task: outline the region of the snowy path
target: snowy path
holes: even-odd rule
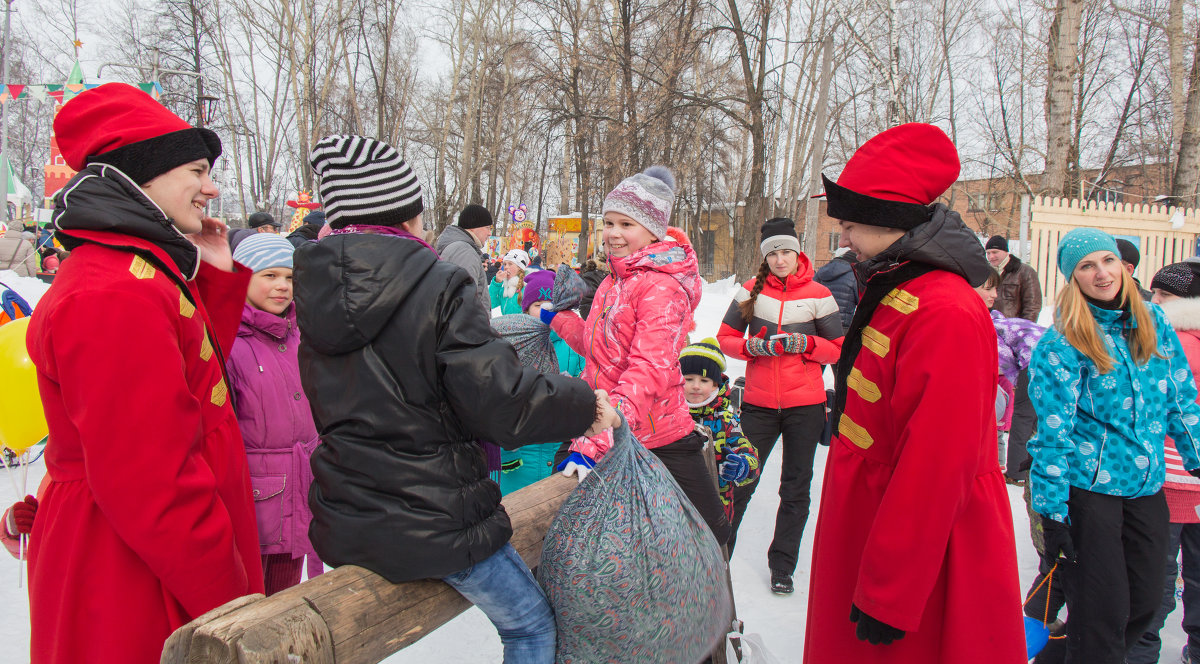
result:
[[[737,608],[748,633],[760,633],[766,646],[783,663],[801,662],[807,605],[808,565],[812,551],[812,533],[819,507],[820,488],[828,448],[820,447],[817,454],[811,516],[802,541],[801,564],[795,577],[796,593],[789,597],[776,596],[769,591],[766,552],[771,538],[778,501],[777,490],[780,473],[780,456],[776,452],[765,466],[759,492],[754,497],[739,533],[739,544],[731,562]],[[414,645],[384,661],[390,664],[412,663],[469,664],[501,662],[501,647],[494,629],[478,609],[471,609]],[[26,588],[17,588],[18,563],[0,552],[0,664],[24,664],[28,662],[28,608]],[[1017,540],[1022,589],[1026,589],[1036,573],[1037,558],[1028,534],[1028,520],[1020,489],[1009,486],[1009,494]],[[714,335],[736,287],[728,280],[708,285],[696,317],[699,324],[692,340]],[[1175,663],[1185,640],[1180,624],[1181,617],[1179,609],[1169,617],[1163,633],[1163,662]],[[32,494],[46,469],[41,461],[29,470],[29,490]],[[0,505],[12,504],[11,486],[7,479],[0,480]],[[744,371],[742,363],[731,360],[729,370],[732,379]]]

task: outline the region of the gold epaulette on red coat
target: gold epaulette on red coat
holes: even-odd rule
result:
[[[874,442],[873,437],[868,433],[866,429],[854,422],[843,412],[839,422],[839,435],[863,449],[868,449]]]
[[[848,377],[847,384],[848,388],[853,390],[865,401],[869,403],[874,403],[880,399],[882,395],[878,386],[873,382],[866,378],[856,366],[851,371]]]
[[[917,309],[919,304],[919,298],[911,293],[900,288],[895,288],[881,299],[881,304],[890,306],[902,314],[908,315]]]
[[[157,269],[140,255],[134,255],[129,270],[136,279],[152,279],[157,273]],[[210,402],[219,407],[224,405],[228,398],[228,388],[222,376],[210,391]],[[201,322],[202,339],[199,353],[201,360],[205,362],[209,361],[214,355],[214,348],[209,337],[207,327]],[[179,293],[179,312],[182,317],[191,319],[196,311],[196,307],[181,287]]]

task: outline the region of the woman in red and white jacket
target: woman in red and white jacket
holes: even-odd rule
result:
[[[780,501],[773,540],[767,553],[773,592],[791,594],[802,534],[808,517],[815,450],[824,427],[826,395],[823,379],[824,365],[835,363],[840,356],[843,334],[838,305],[826,287],[813,281],[813,267],[801,250],[792,219],[774,218],[762,224],[760,248],[764,257],[757,276],[743,285],[728,309],[717,335],[723,353],[748,361],[742,412],[742,430],[757,450],[763,467],[781,434],[783,441],[783,465],[779,491]],[[728,548],[732,551],[738,528],[759,480],[734,488],[734,520]]]
[[[1169,436],[1164,445],[1166,476],[1163,489],[1170,515],[1170,537],[1167,553],[1162,603],[1148,629],[1126,655],[1128,664],[1143,664],[1159,661],[1161,642],[1158,635],[1168,616],[1175,608],[1176,580],[1179,572],[1178,557],[1182,548],[1183,606],[1183,627],[1188,636],[1188,643],[1184,650],[1183,661],[1200,661],[1200,515],[1196,512],[1200,504],[1200,481],[1185,470],[1181,456]],[[1177,334],[1192,373],[1200,378],[1200,264],[1188,261],[1166,265],[1152,279],[1153,302],[1159,305]]]
[[[674,196],[675,179],[667,168],[656,166],[625,179],[606,197],[603,205],[604,241],[612,272],[598,287],[585,321],[572,311],[554,312],[544,308],[540,316],[586,361],[582,378],[593,388],[607,390],[613,406],[623,414],[635,437],[661,460],[709,526],[719,543],[725,544],[730,527],[705,459],[705,438],[696,432],[684,395],[679,359],[702,292],[695,252],[680,231],[668,227]],[[568,457],[557,466],[565,474],[578,473],[580,478],[607,452],[612,440],[599,438],[574,440]]]

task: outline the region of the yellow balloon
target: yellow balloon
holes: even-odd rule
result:
[[[0,417],[0,445],[18,454],[35,444],[47,435],[48,429],[40,398],[35,368],[26,349],[26,335],[29,325],[30,317],[24,317],[0,326],[0,403],[4,407]]]

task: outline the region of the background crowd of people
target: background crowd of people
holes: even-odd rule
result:
[[[4,514],[4,539],[28,537],[33,662],[156,661],[168,634],[194,617],[242,595],[285,590],[331,566],[358,564],[394,582],[441,578],[482,609],[499,631],[507,662],[554,662],[556,625],[546,596],[509,542],[512,531],[501,497],[559,471],[583,482],[612,446],[612,428],[626,425],[680,486],[727,555],[776,446],[782,470],[773,538],[763,557],[773,593],[791,595],[809,515],[817,446],[829,444],[809,578],[805,662],[1026,662],[1024,614],[1052,635],[1038,662],[1147,663],[1160,658],[1158,633],[1174,605],[1178,554],[1183,558],[1185,661],[1200,648],[1200,409],[1193,371],[1200,365],[1200,261],[1163,265],[1146,291],[1132,276],[1138,249],[1093,228],[1070,231],[1059,242],[1056,265],[1066,279],[1046,329],[1038,275],[998,235],[983,243],[939,198],[960,174],[957,151],[943,131],[925,123],[896,126],[865,142],[824,190],[843,245],[835,260],[815,270],[789,218],[770,218],[761,225],[759,272],[740,286],[716,331],[694,329],[702,284],[689,238],[670,224],[677,187],[672,171],[657,165],[623,179],[603,200],[603,246],[580,270],[539,264],[520,248],[490,266],[482,249],[495,223],[487,208],[468,205],[437,238],[424,232],[422,180],[391,145],[365,136],[323,137],[309,155],[323,206],[287,237],[269,213],[251,214],[248,229],[230,232],[204,209],[218,193],[208,173],[222,146],[213,132],[189,126],[135,87],[109,83],[77,95],[54,120],[58,144],[77,177],[56,199],[55,236],[70,255],[31,317],[28,342],[50,431],[43,487]],[[1041,572],[1022,600],[1006,481],[1024,489]],[[36,248],[11,230],[0,239],[0,262],[37,272]],[[743,394],[726,375],[728,357],[747,362]]]

